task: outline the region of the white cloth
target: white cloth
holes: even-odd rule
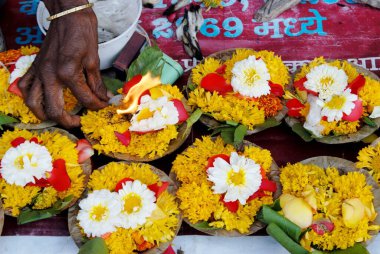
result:
[[[268,236],[253,236],[228,238],[224,237],[200,236],[191,235],[189,236],[180,236],[176,237],[173,243],[173,248],[176,250],[180,248],[187,254],[233,254],[237,253],[242,254],[266,254],[270,253],[277,254],[287,254],[288,252],[278,244],[275,240]],[[0,239],[0,254],[7,254],[76,254],[78,249],[73,241],[70,237],[48,236],[2,236]],[[378,236],[368,247],[370,254],[380,254],[380,239]]]

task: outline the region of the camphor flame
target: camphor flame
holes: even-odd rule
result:
[[[123,105],[127,107],[126,109],[118,109],[117,112],[119,114],[128,114],[128,113],[132,114],[136,112],[138,107],[138,102],[140,97],[145,91],[157,86],[161,84],[161,81],[159,76],[157,77],[153,77],[151,73],[149,71],[147,74],[142,77],[141,81],[132,87],[130,89],[127,94],[124,98],[122,102]]]

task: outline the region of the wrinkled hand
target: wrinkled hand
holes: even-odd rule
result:
[[[81,104],[88,109],[95,110],[107,106],[107,100],[106,89],[103,85],[99,70],[97,19],[91,7],[62,17],[54,20],[50,23],[50,27],[39,53],[31,67],[18,84],[26,104],[37,117],[42,120],[50,119],[57,122],[67,128],[75,127],[80,125],[80,117],[75,115],[71,115],[64,110],[63,88],[68,87]],[[44,0],[45,4],[51,14],[55,14],[62,11],[87,3],[87,0]]]

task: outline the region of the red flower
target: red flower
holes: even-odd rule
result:
[[[287,114],[292,117],[301,117],[301,110],[305,107],[298,99],[294,98],[287,101],[286,105],[288,109],[288,113]]]
[[[207,91],[213,92],[215,91],[222,95],[229,92],[232,92],[233,90],[231,85],[227,83],[226,79],[222,76],[216,73],[208,73],[201,81],[201,82],[200,86],[206,90]]]
[[[360,89],[364,86],[366,81],[364,76],[361,74],[359,74],[350,84],[349,82],[348,88],[350,88],[352,93],[357,95]]]
[[[117,138],[124,146],[128,146],[130,143],[131,139],[131,135],[129,130],[125,131],[124,133],[120,133],[116,131],[114,133]]]
[[[51,185],[53,188],[60,192],[64,191],[70,188],[71,184],[71,181],[67,173],[65,162],[66,161],[62,159],[58,159],[53,162],[53,169],[50,174],[50,176],[47,180]]]
[[[116,184],[115,188],[115,192],[117,192],[121,189],[123,188],[123,184],[129,181],[133,182],[134,180],[130,178],[125,178],[121,180]]]
[[[269,82],[270,90],[271,94],[272,94],[278,97],[282,97],[284,94],[284,90],[282,86],[278,84],[272,83],[270,80]]]

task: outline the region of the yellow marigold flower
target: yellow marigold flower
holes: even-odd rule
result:
[[[212,215],[219,203],[220,195],[214,195],[208,183],[204,182],[200,184],[195,183],[183,184],[181,186],[177,192],[177,195],[180,201],[180,208],[183,212],[184,216],[189,219],[190,222],[194,224],[200,221],[208,221]]]
[[[153,216],[147,219],[147,221],[141,229],[139,230],[141,235],[143,236],[145,240],[156,245],[158,245],[163,242],[171,241],[175,236],[175,231],[178,225],[178,219],[176,215],[179,215],[179,210],[175,201],[175,197],[171,195],[166,191],[160,195],[157,201],[157,205],[161,211],[167,216],[161,219],[158,215],[156,218]]]
[[[192,82],[197,85],[199,86],[201,82],[201,81],[207,74],[215,72],[222,64],[221,61],[213,58],[205,58],[204,63],[198,65],[192,69]]]
[[[137,247],[132,237],[133,230],[121,228],[119,227],[116,232],[112,233],[110,236],[105,239],[105,241],[111,254],[134,254]]]
[[[283,168],[280,176],[280,180],[283,186],[283,193],[289,193],[304,198],[306,188],[311,186],[315,191],[315,196],[317,200],[317,208],[313,216],[314,221],[321,219],[330,219],[334,225],[334,230],[327,232],[320,236],[312,230],[305,234],[301,242],[304,247],[308,249],[311,246],[316,246],[322,250],[345,249],[352,246],[357,242],[362,242],[367,240],[371,237],[369,233],[373,229],[377,230],[379,226],[375,225],[365,216],[358,225],[352,228],[346,227],[342,216],[342,205],[345,200],[354,198],[358,198],[367,207],[371,206],[374,198],[371,190],[371,186],[366,184],[366,180],[364,175],[358,172],[350,172],[341,176],[336,168],[326,168],[325,170],[315,165],[305,165],[297,163],[293,165],[289,164]]]
[[[32,45],[27,45],[29,46],[22,46],[20,49],[21,54],[24,55],[32,55],[37,53],[41,50],[39,48]]]
[[[369,226],[368,219],[365,218],[356,228],[349,228],[345,227],[343,221],[340,217],[339,219],[333,221],[334,225],[334,230],[328,233],[322,234],[324,235],[319,235],[312,230],[308,234],[308,239],[315,245],[320,249],[325,250],[342,249],[346,249],[353,246],[357,242],[362,242],[367,240],[371,238],[369,231]]]
[[[357,168],[363,168],[368,170],[375,180],[376,181],[380,184],[380,143],[378,143],[375,147],[369,146],[366,147],[359,151],[358,158],[357,156],[358,161],[356,164]]]
[[[135,180],[138,180],[147,185],[153,184],[159,181],[159,177],[154,173],[153,173],[148,164],[138,163],[133,163],[129,164],[123,163],[111,162],[105,166],[102,170],[97,170],[92,173],[88,184],[88,188],[92,190],[96,190],[107,189],[114,192],[117,183],[121,180],[125,178],[131,178]]]
[[[178,131],[176,125],[170,125],[159,131],[148,133],[141,135],[131,132],[131,140],[128,146],[123,145],[117,138],[114,133],[115,132],[124,133],[131,126],[127,115],[121,115],[116,113],[117,107],[113,106],[109,106],[98,111],[88,111],[87,114],[81,117],[82,131],[92,139],[99,141],[92,147],[102,153],[108,154],[113,153],[119,153],[133,155],[133,156],[153,158],[157,156],[163,156],[168,149],[170,142],[178,137]],[[166,85],[162,85],[159,87],[169,94],[174,98],[180,100],[184,98],[178,87]]]
[[[364,86],[360,89],[358,94],[360,98],[361,98],[363,102],[363,106],[367,107],[369,109],[367,110],[370,114],[375,106],[380,106],[380,92],[379,94],[380,86],[380,82],[369,77],[365,77],[366,81]]]
[[[14,94],[7,91],[9,84],[9,75],[10,75],[8,71],[4,69],[0,69],[0,112],[7,114],[9,114],[14,117],[18,118],[22,123],[30,123],[35,124],[40,122],[24,103],[22,98]],[[65,110],[72,111],[77,104],[77,100],[72,94],[69,89],[64,89]]]
[[[244,100],[232,95],[223,97],[215,92],[214,93],[206,92],[203,88],[199,88],[199,87],[190,93],[188,101],[189,105],[199,107],[203,112],[211,114],[216,120],[221,121],[225,121],[230,120],[241,123],[246,126],[251,130],[253,130],[255,125],[263,124],[265,120],[265,114],[264,110],[260,110],[257,106],[255,101],[249,100]]]
[[[202,1],[204,4],[206,8],[214,8],[221,7],[222,9],[222,0],[202,0]]]
[[[45,132],[37,135],[27,130],[20,130],[16,129],[13,131],[6,131],[0,139],[0,143],[3,144],[0,148],[0,160],[11,146],[11,141],[18,137],[22,137],[28,140],[35,136],[46,147],[54,160],[59,159],[64,159],[66,163],[66,169],[71,181],[71,185],[69,189],[62,192],[58,192],[49,187],[45,188],[41,193],[38,193],[42,188],[29,186],[24,187],[11,185],[2,180],[0,191],[4,203],[4,207],[11,209],[14,216],[18,216],[19,209],[31,204],[35,197],[36,199],[33,208],[36,209],[44,209],[50,207],[59,199],[63,199],[71,195],[75,198],[79,198],[85,188],[84,184],[85,176],[82,169],[78,163],[78,153],[75,147],[77,145],[67,137],[57,132]],[[8,197],[13,197],[11,202]]]
[[[50,187],[48,187],[43,189],[42,193],[38,194],[38,195],[32,208],[35,209],[45,209],[50,207],[58,200],[57,196],[57,192],[54,188]]]
[[[207,177],[206,168],[208,159],[214,155],[221,154],[229,154],[236,149],[231,145],[225,145],[222,139],[219,136],[214,142],[210,136],[206,136],[201,139],[196,139],[193,145],[187,149],[182,153],[178,155],[173,163],[172,171],[176,174],[177,179],[183,183],[195,183],[200,184],[207,181]]]
[[[14,216],[18,216],[21,209],[29,204],[32,200],[38,193],[41,189],[39,187],[29,186],[23,187],[12,184],[12,185],[6,183],[4,179],[0,179],[0,191],[3,204],[3,208],[8,211]]]
[[[248,146],[250,147],[245,147],[243,154],[245,156],[253,160],[257,163],[261,165],[263,169],[267,172],[270,172],[270,168],[273,161],[273,159],[269,150],[253,146]]]
[[[257,58],[261,58],[265,63],[268,69],[271,79],[270,79],[273,83],[278,84],[284,87],[285,85],[289,83],[290,77],[288,69],[284,64],[279,56],[275,55],[275,53],[271,51],[264,50],[260,51],[256,51],[249,49],[237,49],[231,58],[225,62],[226,66],[226,72],[224,76],[227,80],[231,80],[232,76],[232,70],[235,63],[246,59],[250,56],[254,56]]]
[[[330,122],[321,120],[321,125],[325,127],[321,134],[326,136],[330,134],[337,135],[344,135],[353,133],[357,132],[360,127],[360,120],[352,122],[348,121],[336,121]]]

